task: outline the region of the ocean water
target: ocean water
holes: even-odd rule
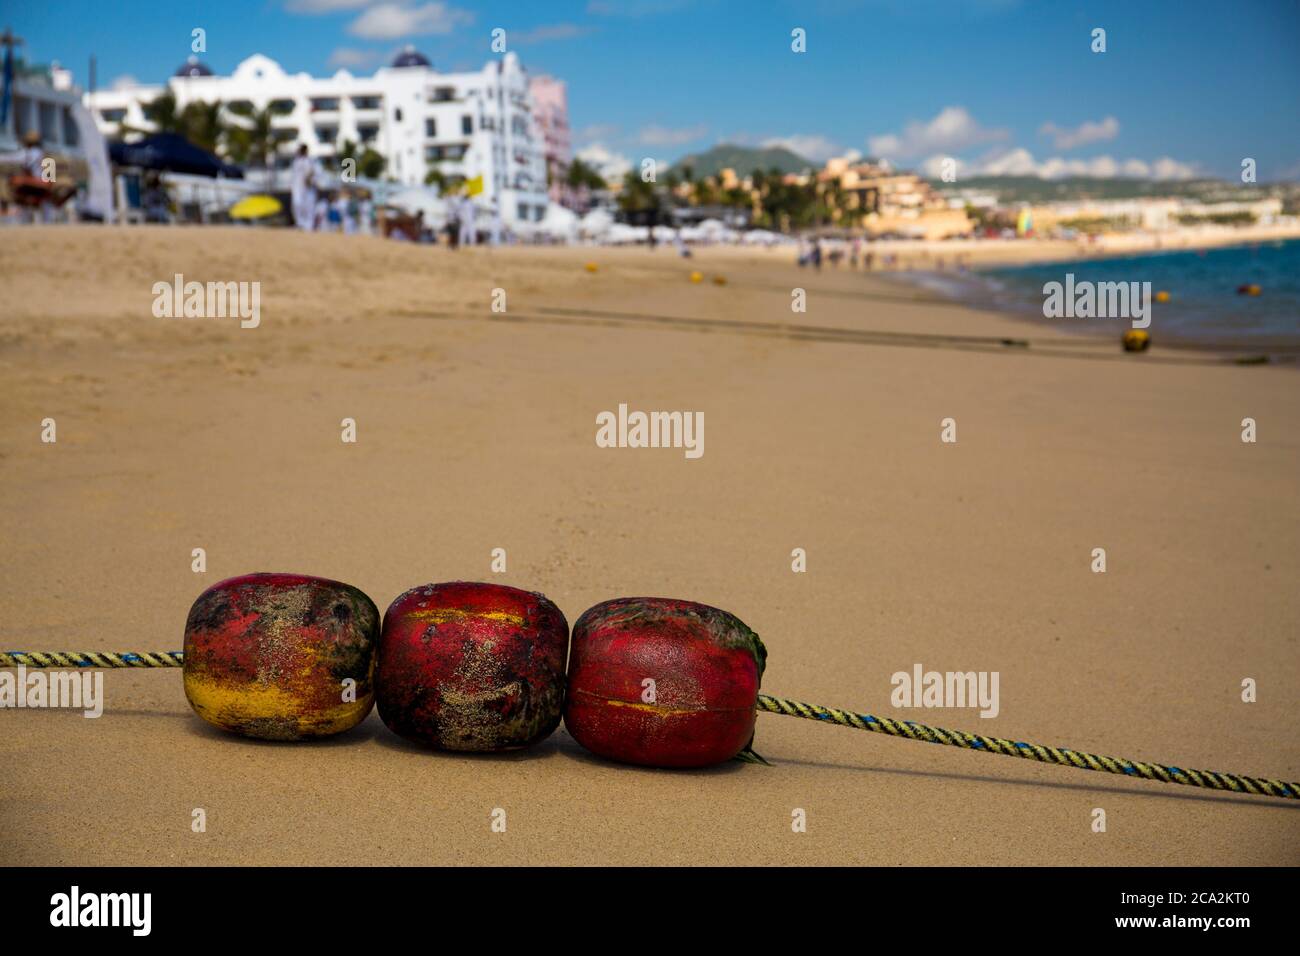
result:
[[[1078,282],[1151,282],[1152,295],[1161,290],[1169,292],[1170,302],[1152,302],[1151,335],[1193,342],[1300,343],[1300,239],[1197,251],[1163,252],[1130,257],[1041,264],[957,274],[933,273],[913,275],[912,280],[940,294],[967,299],[983,306],[1021,313],[1063,332],[1112,332],[1130,323],[1119,319],[1045,318],[1042,313],[1046,282],[1064,282],[1067,272]],[[1237,287],[1252,283],[1261,287],[1260,296],[1239,295]]]

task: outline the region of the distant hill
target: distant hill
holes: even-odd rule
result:
[[[759,170],[766,172],[774,168],[783,173],[797,173],[809,169],[818,168],[816,164],[783,147],[754,148],[731,144],[718,144],[707,151],[683,157],[673,164],[672,170],[680,174],[685,167],[691,167],[695,179],[718,175],[724,167],[733,169],[739,177],[743,177]]]
[[[930,179],[930,184],[942,193],[951,193],[964,190],[978,190],[997,194],[1003,201],[1010,200],[1033,203],[1085,199],[1126,199],[1154,196],[1166,197],[1175,196],[1212,200],[1259,198],[1258,187],[1253,193],[1250,187],[1213,179],[1177,180],[1156,180],[1129,178],[1068,177],[1056,179],[1045,179],[1033,176],[983,176],[962,179],[954,184]]]

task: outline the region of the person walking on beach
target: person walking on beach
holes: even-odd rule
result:
[[[337,217],[339,228],[344,235],[352,235],[356,230],[352,207],[352,198],[348,190],[339,190],[333,199],[331,213],[331,223]]]
[[[476,211],[473,200],[466,194],[458,200],[459,208],[459,244],[465,246],[475,245],[477,239],[475,217]]]
[[[491,210],[489,236],[489,242],[492,247],[497,247],[500,243],[502,239],[503,223],[500,211],[500,205],[498,199],[494,198],[491,205]]]
[[[358,204],[358,224],[360,233],[364,235],[371,235],[373,231],[373,205],[369,190],[362,190]]]
[[[315,186],[315,164],[308,154],[308,146],[301,143],[291,167],[291,203],[294,222],[298,229],[309,232],[313,231],[317,212],[317,202]]]

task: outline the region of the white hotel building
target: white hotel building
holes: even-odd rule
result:
[[[167,89],[174,93],[178,111],[194,100],[276,111],[277,167],[286,168],[300,142],[325,163],[333,159],[345,139],[371,146],[388,161],[384,176],[406,185],[422,185],[430,168],[471,179],[482,175],[485,188],[475,201],[487,207],[496,202],[505,221],[537,222],[544,217],[548,202],[545,145],[533,115],[528,76],[513,52],[487,63],[478,73],[438,73],[426,58],[408,46],[391,64],[364,78],[341,69],[329,78],[315,78],[305,73],[287,74],[276,61],[257,53],[241,62],[230,76],[218,76],[192,57],[163,85],[128,86],[86,94],[85,102],[106,137],[120,137],[123,125],[137,129],[150,129],[143,107]]]

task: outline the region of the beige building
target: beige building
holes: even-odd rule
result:
[[[874,234],[896,232],[931,239],[970,233],[972,225],[964,210],[950,208],[946,200],[923,179],[914,173],[893,171],[888,165],[858,162],[842,157],[829,160],[823,170],[817,174],[818,188],[831,204],[836,225],[850,229],[861,229]]]

